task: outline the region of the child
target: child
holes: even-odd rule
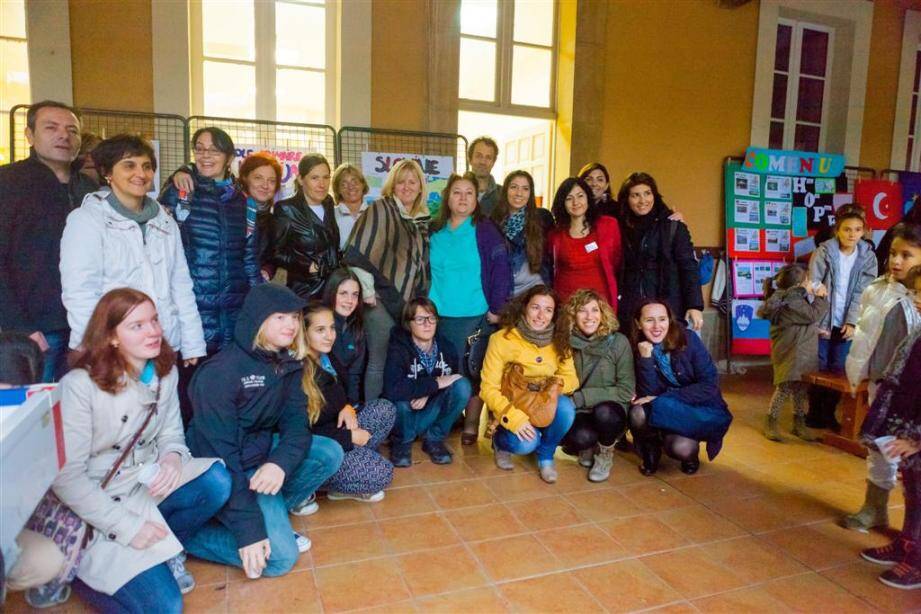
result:
[[[854,388],[869,377],[869,392],[871,405],[874,400],[878,384],[898,345],[916,329],[921,327],[921,315],[915,307],[912,296],[906,284],[910,283],[909,270],[921,264],[921,226],[900,223],[894,230],[890,250],[888,274],[877,279],[866,290],[861,300],[861,311],[846,368],[849,381]],[[887,504],[889,492],[896,484],[897,463],[887,461],[879,451],[870,448],[867,458],[868,478],[866,500],[861,510],[845,519],[845,527],[863,531],[888,524]]]
[[[871,244],[862,240],[866,226],[864,209],[859,205],[844,205],[835,213],[834,238],[820,244],[809,261],[809,278],[825,285],[828,290],[829,309],[818,325],[820,335],[818,344],[819,370],[842,373],[859,313],[860,297],[865,288],[873,281],[877,273],[877,260]],[[810,391],[810,409],[806,421],[807,426],[836,430],[839,426],[834,416],[839,394],[824,388],[814,387]]]
[[[815,288],[801,265],[792,264],[783,267],[772,280],[765,280],[764,296],[765,301],[759,311],[759,317],[770,320],[771,350],[775,390],[765,423],[764,436],[771,441],[782,441],[778,428],[778,414],[788,398],[792,396],[794,407],[794,435],[806,441],[813,441],[817,438],[806,428],[805,417],[808,384],[801,379],[804,375],[818,369],[818,336],[817,323],[828,313],[827,288],[821,283]]]

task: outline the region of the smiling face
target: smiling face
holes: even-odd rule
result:
[[[264,341],[267,350],[276,352],[291,346],[296,337],[298,328],[302,325],[302,320],[299,312],[291,312],[283,313],[279,312],[271,315],[264,321],[260,329],[260,333]]]
[[[647,341],[655,344],[660,343],[665,339],[668,333],[670,324],[667,310],[665,306],[657,303],[653,303],[643,307],[638,324]]]
[[[194,144],[195,162],[196,168],[201,176],[211,179],[220,180],[224,178],[228,170],[231,158],[216,147],[210,132],[202,132]]]
[[[339,284],[336,291],[335,298],[335,312],[342,317],[347,318],[353,314],[361,299],[359,283],[351,279],[346,279]]]
[[[244,179],[247,194],[260,203],[270,203],[274,198],[278,182],[278,178],[274,168],[270,165],[266,164],[251,171]]]
[[[542,331],[549,327],[553,322],[555,307],[555,302],[552,296],[538,294],[531,298],[525,308],[524,318],[527,324],[535,331]]]
[[[575,315],[575,322],[578,328],[586,337],[590,337],[596,333],[600,327],[602,316],[601,308],[596,300],[592,300],[587,303],[578,309]]]
[[[910,243],[902,238],[898,237],[893,240],[890,250],[888,265],[890,275],[897,281],[901,281],[905,279],[909,270],[915,266],[921,265],[921,246]]]
[[[38,157],[44,161],[60,165],[68,165],[76,159],[81,144],[80,125],[75,115],[67,109],[56,107],[43,107],[37,112],[35,120],[35,130],[26,129],[26,136]]]
[[[643,184],[639,184],[630,188],[628,195],[628,206],[633,213],[638,216],[644,216],[648,214],[652,211],[655,201],[653,192],[650,186]]]
[[[588,196],[584,190],[579,185],[575,185],[566,197],[564,204],[567,212],[572,218],[580,218],[585,216],[588,210]]]
[[[155,173],[152,162],[147,155],[125,157],[113,166],[109,179],[111,187],[117,198],[124,203],[143,199],[150,189]]]
[[[114,337],[111,341],[128,363],[132,365],[137,371],[141,370],[147,361],[159,356],[162,343],[162,330],[155,307],[150,301],[145,301],[132,309],[116,327]]]
[[[529,181],[523,176],[516,176],[510,181],[507,193],[507,201],[512,212],[518,211],[528,204],[531,194],[531,189]]]
[[[422,186],[418,177],[415,172],[409,169],[405,169],[400,174],[395,181],[393,191],[395,196],[403,205],[407,210],[411,210],[415,204],[416,198],[420,195]]]
[[[322,203],[328,194],[330,183],[330,168],[325,164],[317,164],[310,169],[305,175],[299,177],[298,179],[308,203],[316,205]]]
[[[340,183],[339,194],[341,201],[347,204],[357,204],[361,202],[363,195],[363,185],[361,179],[351,172],[344,175]]]
[[[584,177],[585,182],[588,184],[592,191],[593,196],[596,200],[601,198],[606,193],[609,183],[604,174],[600,169],[594,169]]]
[[[306,327],[306,335],[309,352],[314,355],[325,354],[329,353],[332,349],[336,338],[336,332],[333,314],[330,310],[323,309],[308,316]]]
[[[452,185],[449,193],[448,202],[449,210],[453,217],[464,219],[472,215],[476,208],[476,185],[465,179],[458,179]]]

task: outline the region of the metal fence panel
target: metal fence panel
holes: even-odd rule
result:
[[[286,163],[296,165],[302,155],[309,153],[322,153],[333,166],[337,161],[336,148],[336,130],[330,126],[317,124],[306,124],[199,116],[193,116],[188,119],[189,134],[193,134],[199,129],[206,127],[217,127],[228,133],[233,140],[240,158],[254,151],[269,150]]]
[[[454,158],[454,171],[461,174],[467,170],[466,152],[467,140],[464,136],[456,134],[380,129],[349,126],[340,129],[338,135],[338,145],[340,156],[339,163],[350,163],[361,167],[361,153],[366,152],[403,153],[408,154],[437,156],[449,156]]]

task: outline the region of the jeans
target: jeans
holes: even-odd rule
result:
[[[469,379],[461,378],[448,387],[430,396],[424,408],[420,410],[412,409],[409,402],[402,401],[395,403],[397,412],[396,420],[392,431],[394,440],[400,443],[411,443],[421,435],[426,441],[440,442],[446,439],[454,423],[465,407],[472,393],[472,389]]]
[[[67,362],[68,347],[70,334],[68,329],[53,331],[43,331],[43,334],[49,347],[44,354],[44,369],[42,379],[43,382],[48,383],[59,381],[68,372],[69,368]]]
[[[851,341],[843,339],[840,328],[833,328],[830,338],[819,337],[818,342],[819,370],[839,373],[843,373],[845,368],[845,361],[851,345]]]
[[[257,501],[263,516],[267,536],[270,542],[271,555],[263,572],[265,576],[282,576],[293,568],[299,555],[288,513],[293,508],[302,502],[337,471],[343,459],[343,450],[337,442],[329,438],[314,435],[308,455],[292,474],[286,476],[281,491],[274,495],[257,494]],[[213,519],[193,535],[185,545],[188,552],[197,557],[219,563],[242,568],[242,562],[238,551],[239,547],[235,537],[227,527]],[[250,476],[257,470],[252,469],[246,473]]]
[[[373,308],[363,310],[363,326],[366,334],[368,358],[364,381],[364,387],[365,399],[369,401],[379,398],[383,389],[383,376],[391,330],[395,325],[394,321],[384,306],[379,301]]]
[[[512,432],[500,426],[493,437],[494,445],[501,450],[520,455],[526,455],[536,451],[538,461],[551,461],[558,445],[569,430],[573,423],[575,416],[575,407],[570,397],[561,394],[558,400],[555,417],[549,426],[541,428],[536,428],[537,436],[531,441],[520,439]]]
[[[170,613],[182,611],[182,597],[178,586],[166,563],[160,563],[137,575],[111,596],[94,590],[78,579],[74,581],[73,587],[77,594],[93,608],[104,613],[127,612],[134,614],[144,614],[148,612],[161,612]],[[191,535],[208,522],[226,503],[231,491],[231,481],[229,473],[221,463],[215,463],[205,473],[172,493],[158,507],[170,529],[184,546]]]

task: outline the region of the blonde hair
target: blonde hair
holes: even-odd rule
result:
[[[303,360],[302,388],[307,398],[307,411],[309,424],[314,425],[319,417],[326,402],[325,398],[315,379],[317,371],[320,367],[319,363],[306,351]],[[323,312],[334,313],[332,309],[323,303],[313,302],[305,309],[303,330],[305,331],[310,321],[311,317]],[[305,347],[309,347],[305,332]]]
[[[393,197],[395,185],[402,175],[408,171],[415,174],[420,183],[420,192],[416,198],[411,211],[408,212],[410,216],[415,217],[427,209],[427,183],[422,170],[418,163],[414,160],[406,158],[393,165],[382,187],[381,194],[384,197]]]
[[[363,196],[369,193],[369,186],[363,174],[359,168],[352,164],[348,163],[343,163],[337,167],[333,173],[332,180],[332,194],[337,204],[341,198],[341,185],[347,176],[351,175],[360,181],[362,185],[362,192]]]
[[[293,342],[287,349],[292,356],[298,359],[303,359],[307,354],[307,343],[304,326],[303,317],[300,312],[296,312],[296,317],[300,324],[297,328]],[[265,336],[264,329],[268,319],[267,317],[258,330],[253,343],[253,349],[258,349],[269,352],[273,352]]]
[[[581,308],[594,300],[598,303],[601,314],[601,321],[595,335],[601,337],[606,336],[619,330],[619,322],[610,304],[598,293],[590,289],[580,289],[571,295],[564,308],[565,321],[569,328],[570,334],[578,328],[576,321],[576,315]]]

